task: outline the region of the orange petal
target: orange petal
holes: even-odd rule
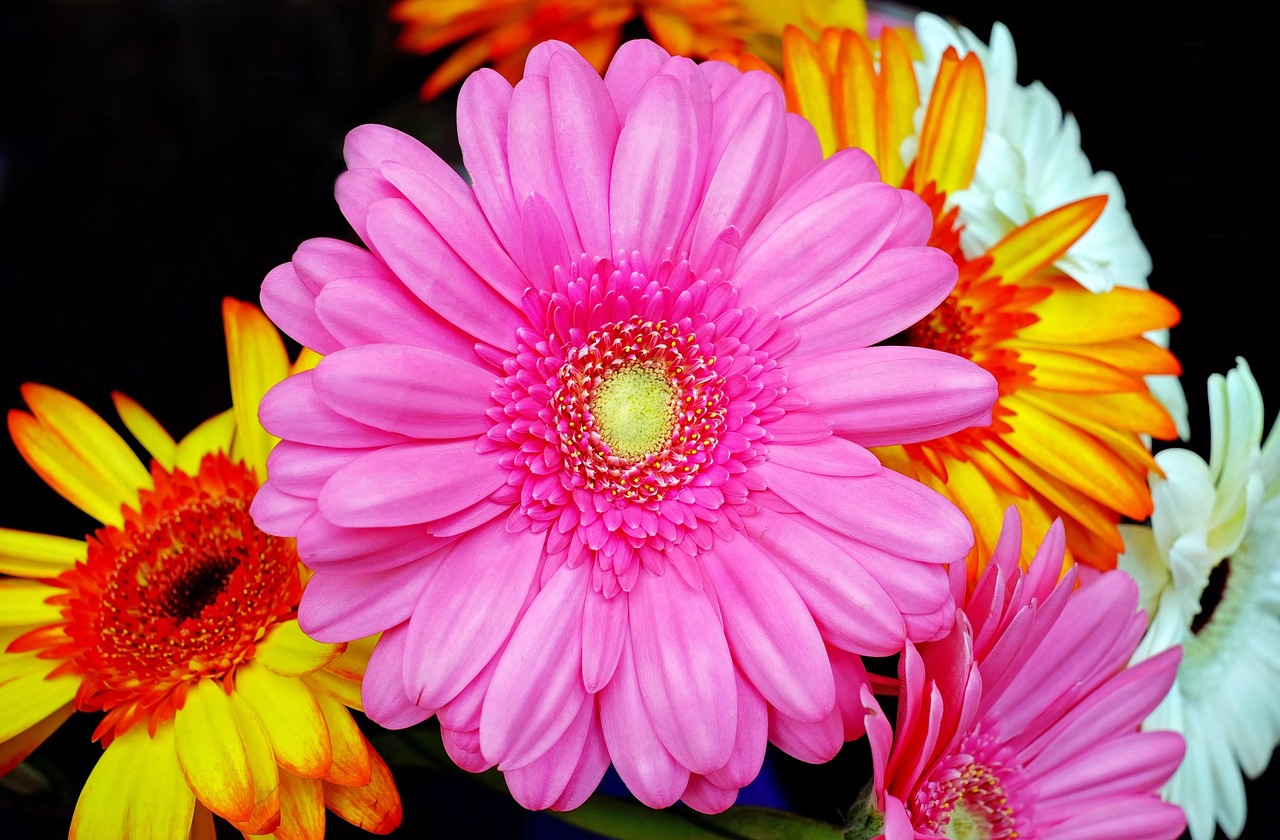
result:
[[[322,840],[325,833],[325,798],[323,786],[319,779],[303,778],[287,772],[281,772],[282,795],[280,823],[273,836],[277,840]]]
[[[189,784],[199,800],[212,811],[233,822],[243,822],[252,816],[254,805],[254,789],[251,770],[243,739],[227,694],[220,683],[205,679],[198,682],[188,691],[184,707],[176,713],[174,721],[176,751],[181,768]]]
[[[894,29],[885,29],[881,34],[881,60],[877,100],[879,133],[877,143],[879,154],[877,158],[882,180],[894,186],[901,186],[906,175],[906,165],[900,153],[903,140],[914,133],[914,113],[919,104],[919,91],[909,44]]]
[[[230,704],[250,768],[254,794],[253,810],[248,820],[234,824],[245,834],[269,834],[277,828],[280,819],[281,801],[281,787],[278,767],[268,734],[257,716],[238,691],[229,696]]]
[[[883,171],[882,152],[878,145],[877,102],[877,81],[874,61],[869,47],[864,39],[855,32],[846,30],[841,38],[837,54],[831,92],[837,144],[839,148],[860,147],[874,158]]]
[[[388,834],[400,825],[402,818],[402,806],[400,797],[389,768],[373,748],[368,746],[373,777],[367,786],[344,786],[323,782],[324,796],[327,807],[344,820],[358,827],[375,834]]]
[[[252,662],[236,671],[236,696],[242,698],[263,724],[280,767],[302,777],[317,778],[326,775],[331,767],[331,746],[325,718],[309,688],[300,679],[278,676],[256,662]]]
[[[1170,327],[1180,322],[1180,312],[1172,302],[1158,293],[1147,290],[1118,286],[1102,293],[1091,292],[1063,275],[1050,275],[1038,278],[1036,283],[1052,288],[1052,293],[1030,308],[1041,320],[1022,329],[1020,336],[1023,340],[1048,344],[1089,344],[1136,337],[1146,332]]]
[[[233,404],[236,420],[236,435],[235,448],[248,465],[257,472],[260,479],[265,480],[267,455],[278,440],[264,429],[258,419],[259,403],[269,388],[284,379],[289,373],[289,358],[281,336],[275,327],[258,307],[229,298],[223,300],[223,316]]]
[[[325,780],[340,785],[363,785],[369,783],[371,776],[370,749],[358,725],[348,709],[335,699],[323,693],[317,693],[315,697],[327,724],[331,744],[332,766]]]
[[[973,177],[982,143],[985,128],[986,96],[985,76],[977,56],[971,52],[960,60],[954,47],[948,47],[942,59],[920,132],[919,149],[915,162],[914,183],[921,187],[933,182],[941,192],[949,194],[968,187]]]
[[[783,32],[785,90],[789,109],[807,119],[813,126],[822,145],[824,157],[830,156],[836,149],[836,134],[832,111],[832,103],[828,80],[830,71],[824,64],[817,44],[795,26],[789,24]]]
[[[988,251],[993,263],[987,272],[987,276],[999,276],[1009,283],[1019,282],[1060,258],[1091,226],[1105,208],[1107,196],[1099,195],[1078,200],[1042,214],[1010,232]]]

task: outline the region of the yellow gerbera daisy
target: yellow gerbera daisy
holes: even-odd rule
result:
[[[876,161],[886,182],[917,191],[934,211],[932,244],[951,253],[959,266],[959,281],[948,299],[904,336],[909,343],[946,350],[972,359],[996,376],[1001,390],[990,427],[973,428],[925,443],[876,450],[884,464],[924,482],[950,497],[973,521],[977,540],[971,560],[971,577],[994,548],[1007,506],[1017,506],[1028,533],[1043,533],[1054,518],[1063,519],[1068,537],[1067,564],[1074,560],[1098,569],[1112,569],[1124,545],[1116,524],[1124,517],[1142,521],[1152,512],[1147,473],[1160,471],[1150,452],[1149,438],[1175,439],[1175,421],[1149,391],[1144,376],[1180,374],[1177,358],[1143,335],[1178,323],[1180,313],[1169,300],[1149,290],[1119,286],[1096,295],[1053,265],[1101,215],[1107,196],[1088,196],[1035,217],[980,254],[963,253],[954,209],[947,206],[946,195],[970,186],[985,126],[986,84],[979,57],[948,51],[940,65],[918,131],[914,119],[920,100],[911,39],[890,28],[871,41],[853,31],[828,28],[815,40],[792,26],[783,35],[783,76],[790,109],[811,120],[827,153],[850,146],[863,147]],[[908,136],[916,139],[916,156],[907,162],[900,153]],[[1024,546],[1024,560],[1029,562],[1035,545]]]
[[[402,25],[397,39],[400,50],[428,55],[450,44],[466,41],[429,76],[421,90],[422,99],[431,99],[482,65],[490,64],[514,84],[521,78],[524,62],[532,46],[550,38],[571,44],[602,73],[621,41],[623,27],[640,17],[651,36],[671,54],[700,58],[722,51],[734,54],[746,50],[776,64],[780,57],[777,33],[788,23],[810,27],[816,32],[819,25],[844,26],[864,30],[868,13],[862,0],[779,0],[770,4],[747,0],[481,0],[396,0],[390,10],[390,19]]]
[[[319,360],[308,350],[292,365],[280,336],[259,308],[227,298],[223,310],[233,405],[177,442],[138,403],[116,392],[112,398],[124,424],[152,457],[149,470],[109,424],[76,398],[51,387],[27,383],[21,390],[30,411],[10,410],[8,426],[20,454],[55,491],[103,524],[83,541],[0,528],[0,776],[11,771],[76,711],[104,712],[93,736],[105,749],[80,794],[70,828],[70,838],[214,837],[214,813],[246,834],[319,839],[325,830],[325,807],[355,825],[383,834],[400,824],[402,804],[388,768],[363,735],[348,707],[360,709],[360,683],[373,640],[340,645],[315,643],[300,631],[295,614],[306,576],[291,540],[268,536],[253,526],[248,506],[265,476],[267,454],[275,442],[256,421],[257,404],[270,386]]]

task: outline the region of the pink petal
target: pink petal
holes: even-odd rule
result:
[[[631,109],[633,102],[642,86],[659,71],[671,56],[668,52],[650,39],[632,39],[622,43],[615,52],[604,75],[604,81],[614,105],[617,118],[620,124]]]
[[[349,169],[338,175],[335,184],[335,197],[338,205],[344,216],[363,242],[376,253],[376,249],[372,246],[367,224],[369,209],[374,203],[387,198],[401,198],[399,191],[389,184],[377,169]]]
[[[788,370],[810,403],[809,408],[826,415],[833,423],[833,431],[866,447],[898,445],[932,440],[972,426],[985,427],[991,424],[991,411],[998,394],[998,383],[989,372],[964,357],[925,348],[906,346],[881,346],[843,350],[796,358]]]
[[[518,768],[538,758],[564,733],[586,698],[581,679],[583,601],[589,590],[590,563],[573,568],[562,566],[535,597],[518,624],[499,661],[481,713],[481,745],[486,758],[497,762],[501,770]]]
[[[843,745],[844,725],[839,708],[833,708],[830,713],[818,722],[804,722],[796,720],[770,708],[769,740],[782,751],[795,758],[808,763],[819,764],[831,761]]]
[[[697,811],[707,814],[716,814],[725,811],[736,801],[738,794],[738,788],[725,789],[717,786],[702,776],[694,774],[690,779],[689,783],[681,798],[684,803]]]
[[[345,559],[383,553],[398,553],[404,551],[404,546],[411,546],[413,550],[426,555],[447,546],[447,541],[433,538],[431,530],[427,526],[420,524],[391,528],[348,528],[336,525],[321,515],[309,517],[297,534],[299,555],[304,563],[326,565],[341,564]]]
[[[897,653],[903,642],[905,630],[900,611],[869,570],[818,533],[806,516],[763,510],[747,520],[747,528],[758,544],[774,558],[779,568],[804,601],[827,640],[839,647],[862,655],[887,656]]]
[[[1164,840],[1184,836],[1186,825],[1185,813],[1177,806],[1148,796],[1140,798],[1134,797],[1117,801],[1093,804],[1088,808],[1078,808],[1073,818],[1052,827],[1054,840]]]
[[[1178,732],[1154,730],[1132,733],[1109,739],[1084,751],[1077,743],[1077,754],[1072,760],[1043,776],[1037,777],[1036,788],[1037,801],[1051,805],[1056,799],[1069,798],[1078,804],[1082,799],[1127,794],[1154,793],[1164,784],[1178,767],[1185,753],[1185,743],[1182,735]]]
[[[295,536],[303,522],[317,510],[316,499],[290,495],[279,489],[272,481],[268,480],[257,491],[250,506],[250,513],[255,525],[265,533],[277,536]]]
[[[559,219],[545,197],[539,193],[533,191],[525,199],[522,210],[523,249],[526,273],[533,287],[544,290],[553,288],[554,269],[561,266],[566,267],[572,262]]]
[[[515,196],[526,198],[535,193],[543,197],[554,211],[569,253],[574,257],[582,253],[583,249],[557,162],[556,142],[551,115],[549,80],[544,76],[526,76],[514,89],[508,123],[507,149]],[[526,245],[526,270],[530,260]]]
[[[752,782],[759,774],[765,757],[768,737],[768,708],[764,698],[739,670],[735,669],[735,681],[738,702],[737,715],[737,729],[733,752],[728,762],[720,768],[705,774],[706,779],[720,788],[737,790]]]
[[[582,676],[585,690],[589,693],[597,693],[608,683],[614,673],[626,634],[628,622],[627,596],[623,593],[607,599],[602,593],[589,593],[584,604],[582,619]]]
[[[334,472],[362,454],[364,450],[354,449],[322,447],[282,440],[274,446],[268,456],[267,465],[268,474],[278,489],[289,494],[314,499],[318,498],[324,485]]]
[[[850,538],[901,557],[939,563],[961,561],[973,545],[972,526],[953,503],[919,482],[886,469],[869,476],[820,476],[788,468],[771,461],[755,468],[773,492],[819,522]]]
[[[320,510],[336,524],[351,527],[387,527],[427,522],[449,516],[483,499],[503,485],[507,474],[495,454],[479,454],[472,439],[410,442],[373,450],[334,473],[319,497]]]
[[[335,280],[326,285],[315,301],[316,314],[326,329],[346,347],[380,343],[404,344],[428,348],[463,359],[474,358],[475,338],[449,323],[415,297],[397,280],[390,283],[367,280]]]
[[[624,646],[614,677],[598,696],[603,734],[615,769],[632,794],[650,808],[664,808],[673,804],[680,798],[689,780],[689,770],[673,757],[658,737],[642,698],[638,676],[628,641]]]
[[[827,437],[822,439],[798,445],[774,445],[769,448],[769,459],[787,469],[827,476],[868,476],[877,473],[883,468],[876,456],[857,443],[842,438]]]
[[[734,66],[724,61],[717,60],[701,61],[697,66],[707,83],[714,99],[718,99],[730,86],[737,78],[754,73],[770,78],[767,74],[760,71],[752,71],[744,73]]]
[[[552,810],[561,811],[573,810],[583,804],[598,787],[610,765],[610,759],[599,718],[597,705],[593,699],[590,704],[593,710],[588,730],[578,762],[560,798],[550,806]]]
[[[878,181],[860,183],[813,200],[784,218],[775,206],[766,215],[740,253],[732,278],[743,288],[743,300],[766,312],[777,312],[785,316],[830,293],[862,269],[882,247],[901,214],[902,202],[897,190]],[[803,272],[804,282],[799,285],[793,280],[798,269]]]
[[[271,270],[261,284],[260,302],[264,312],[282,331],[303,345],[322,353],[332,352],[341,346],[317,318],[315,311],[315,293],[300,280],[292,263],[284,263]]]
[[[706,150],[698,148],[694,110],[687,92],[677,79],[668,75],[656,75],[643,86],[621,131],[612,162],[609,197],[609,215],[613,251],[640,252],[646,266],[655,267],[664,250],[677,244],[689,219],[694,188],[701,185],[694,182],[698,154]]]
[[[457,131],[464,167],[470,177],[475,196],[496,236],[518,265],[522,261],[519,203],[514,192],[507,157],[508,121],[512,96],[512,86],[497,72],[489,68],[481,68],[466,78],[459,92],[457,107]]]
[[[893,233],[886,242],[886,248],[895,248],[918,246],[924,246],[929,240],[934,228],[933,213],[923,199],[913,192],[905,190],[901,193],[903,200],[903,213]]]
[[[479,748],[479,737],[478,730],[457,730],[442,726],[440,732],[442,743],[448,756],[462,769],[472,773],[479,773],[492,768],[493,764],[484,758]]]
[[[751,540],[732,540],[701,556],[709,580],[714,587],[724,620],[724,631],[736,664],[769,703],[791,717],[811,723],[828,715],[835,704],[834,681],[822,639],[805,604],[783,575]]]
[[[304,590],[298,609],[299,625],[308,636],[325,643],[343,643],[366,637],[406,622],[431,571],[430,561],[402,566],[388,571],[339,575],[317,572],[312,576]]]
[[[733,716],[723,710],[736,708],[733,666],[723,626],[709,600],[673,573],[657,577],[643,574],[630,593],[630,635],[643,698],[658,736],[679,762],[695,773],[706,773],[724,765],[732,752],[735,730]]]
[[[388,729],[401,729],[416,725],[432,715],[432,711],[414,704],[406,694],[401,677],[402,665],[406,652],[407,625],[399,624],[384,631],[375,646],[368,663],[362,683],[362,702],[364,713],[378,725]]]
[[[802,191],[814,188],[831,189],[850,182],[846,175],[869,173],[858,180],[879,180],[879,173],[872,160],[861,151],[839,150],[829,159],[841,166],[840,177],[833,177],[831,172],[815,177],[814,173],[824,161],[821,143],[811,123],[801,115],[788,112],[784,116],[786,127],[786,147],[774,198],[791,204],[792,208],[802,206],[807,200]]]
[[[447,554],[433,564],[433,572],[421,590],[418,605],[409,623],[409,647],[416,655],[405,663],[404,679],[407,691],[418,703],[435,708],[448,703],[476,677],[508,638],[529,595],[541,560],[545,534],[534,534],[530,528],[514,534],[507,531],[503,520],[495,520],[461,539]]]
[[[443,438],[476,437],[485,433],[493,422],[484,412],[492,405],[491,393],[498,382],[495,373],[469,361],[428,349],[391,344],[373,344],[347,350],[323,359],[315,369],[313,383],[319,397],[337,412],[367,425],[413,437],[433,439]]]
[[[408,201],[401,199],[383,199],[370,208],[368,220],[369,235],[379,254],[402,281],[418,298],[455,325],[491,345],[507,350],[515,350],[515,331],[524,324],[520,313],[477,276],[452,250],[441,237]]]
[[[788,316],[785,323],[803,337],[792,358],[803,359],[820,358],[833,349],[869,346],[885,340],[910,327],[931,313],[953,289],[958,272],[954,260],[943,251],[930,247],[904,247],[880,251],[854,276],[822,297]]]
[[[846,742],[858,739],[866,734],[865,723],[865,710],[859,698],[862,688],[870,685],[868,676],[860,656],[828,645],[827,652],[831,665],[834,678],[837,703],[844,727],[844,738]]]
[[[314,390],[312,369],[292,375],[272,387],[264,396],[259,407],[259,419],[269,433],[299,443],[327,447],[368,448],[410,441],[405,436],[376,429],[346,418],[331,409],[321,401]]]
[[[557,162],[576,227],[586,253],[593,257],[611,257],[610,242],[609,187],[614,151],[618,139],[619,127],[613,103],[599,73],[577,51],[556,51],[549,59],[550,104]]]
[[[563,794],[581,759],[589,730],[595,716],[594,698],[581,693],[577,698],[580,706],[569,726],[542,755],[521,767],[512,769],[502,768],[507,785],[515,800],[527,809],[540,810],[551,807]]]

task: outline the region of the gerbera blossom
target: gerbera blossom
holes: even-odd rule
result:
[[[1149,450],[1149,438],[1171,439],[1177,435],[1176,422],[1149,390],[1146,376],[1178,374],[1178,360],[1149,336],[1178,322],[1179,312],[1168,300],[1149,290],[1120,286],[1104,290],[1091,289],[1064,271],[1075,264],[1062,260],[1099,221],[1114,199],[1104,195],[1080,197],[1025,218],[976,250],[965,246],[959,211],[950,198],[970,188],[991,136],[983,117],[993,99],[978,55],[946,51],[933,74],[918,80],[909,42],[890,27],[872,42],[852,31],[827,29],[816,42],[793,27],[784,32],[784,74],[790,108],[812,121],[828,153],[848,147],[864,148],[875,158],[886,182],[919,192],[934,212],[933,244],[951,254],[959,269],[958,281],[947,300],[902,335],[907,344],[944,350],[973,360],[996,376],[1001,391],[991,423],[915,444],[874,449],[884,463],[949,495],[973,521],[978,540],[970,559],[974,575],[998,538],[1005,508],[1014,504],[1030,531],[1043,532],[1055,518],[1063,520],[1067,535],[1067,559],[1099,569],[1113,568],[1123,544],[1116,526],[1124,516],[1139,522],[1152,511],[1146,475],[1157,468]],[[910,160],[899,153],[909,139],[915,143]],[[921,106],[919,87],[930,93]],[[1035,547],[1022,550],[1027,562]]]
[[[418,141],[385,126],[360,126],[348,135],[337,201],[365,246],[310,239],[263,281],[263,308],[285,331],[326,356],[319,366],[276,385],[261,404],[264,426],[282,438],[251,512],[266,532],[297,537],[301,557],[316,572],[299,608],[304,631],[329,642],[382,632],[363,687],[367,714],[391,728],[438,716],[450,754],[465,768],[499,767],[518,801],[530,808],[575,808],[612,764],[641,802],[721,811],[759,771],[767,739],[806,761],[826,761],[862,729],[856,689],[865,678],[858,655],[894,655],[904,642],[944,634],[952,620],[945,565],[962,560],[973,544],[972,527],[943,496],[880,465],[865,446],[929,438],[988,420],[996,386],[990,374],[963,358],[925,348],[869,346],[912,324],[943,299],[956,280],[954,261],[926,244],[931,216],[917,196],[882,183],[866,153],[853,149],[824,161],[811,125],[785,112],[783,92],[770,75],[671,56],[650,40],[624,43],[604,77],[566,43],[540,44],[515,88],[490,69],[477,70],[461,88],[457,124],[469,183]]]
[[[820,22],[864,30],[868,11],[862,0],[783,0],[768,4],[738,0],[480,0],[397,0],[390,9],[390,18],[400,25],[397,46],[408,53],[431,54],[453,44],[465,41],[436,68],[421,87],[421,98],[431,100],[481,66],[488,63],[512,83],[519,81],[530,49],[545,40],[569,42],[602,73],[622,40],[624,26],[641,20],[651,37],[671,53],[700,59],[722,51],[735,55],[745,49],[777,61],[778,35],[785,23],[815,26]]]
[[[316,361],[310,352],[291,365],[280,336],[257,307],[227,298],[222,304],[234,405],[176,442],[140,404],[117,392],[112,399],[125,425],[153,457],[148,469],[113,427],[76,398],[48,386],[28,384],[21,389],[30,411],[10,410],[9,430],[24,460],[58,493],[103,525],[84,540],[0,528],[0,758],[0,775],[14,768],[76,711],[103,713],[92,737],[105,747],[78,798],[69,837],[213,837],[215,813],[246,834],[315,838],[324,836],[326,806],[341,818],[379,834],[389,832],[401,822],[400,798],[386,765],[366,740],[347,707],[360,708],[359,683],[373,640],[334,645],[310,640],[299,629],[295,611],[307,576],[292,542],[255,529],[248,508],[265,474],[267,453],[274,441],[255,420],[258,401],[269,386]]]
[[[969,597],[961,575],[955,592],[963,606],[951,633],[944,640],[908,646],[900,659],[896,722],[892,727],[870,689],[861,689],[873,761],[873,780],[853,814],[853,839],[988,838],[992,840],[1174,840],[1186,826],[1181,810],[1161,800],[1158,787],[1173,773],[1184,753],[1183,739],[1176,732],[1143,730],[1139,724],[1170,688],[1180,655],[1176,647],[1133,667],[1127,665],[1147,623],[1138,606],[1138,587],[1126,573],[1112,570],[1077,588],[1077,565],[1061,575],[1065,540],[1060,522],[1052,525],[1026,572],[1020,569],[1021,524],[1011,508],[1001,541]]]
[[[1156,455],[1165,477],[1152,480],[1155,509],[1149,525],[1124,526],[1126,548],[1119,565],[1136,577],[1152,621],[1134,659],[1141,660],[1177,645],[1184,651],[1173,689],[1149,718],[1146,725],[1180,731],[1187,739],[1187,758],[1165,788],[1166,798],[1185,809],[1192,840],[1213,840],[1216,823],[1228,837],[1239,837],[1246,820],[1246,793],[1241,773],[1254,779],[1265,770],[1280,739],[1280,716],[1275,699],[1280,693],[1280,548],[1280,435],[1273,429],[1263,444],[1264,401],[1245,359],[1239,358],[1234,371],[1210,376],[1208,385],[1211,431],[1209,462],[1187,449],[1169,448]]]

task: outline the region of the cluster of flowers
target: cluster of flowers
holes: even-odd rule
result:
[[[786,3],[641,2],[653,39],[619,40],[636,3],[452,3],[400,0],[405,48],[431,51],[471,37],[425,85],[427,98],[457,83],[461,170],[401,131],[369,124],[350,131],[335,197],[359,242],[312,238],[262,281],[261,308],[228,298],[223,309],[233,406],[177,441],[138,403],[116,393],[119,418],[151,462],[74,396],[32,383],[7,421],[20,454],[61,495],[102,524],[82,541],[0,528],[0,775],[13,770],[75,711],[104,713],[93,737],[106,747],[80,795],[70,836],[213,836],[215,814],[246,835],[323,836],[327,811],[378,834],[395,829],[403,812],[392,774],[349,709],[390,731],[436,721],[447,754],[465,771],[500,770],[513,798],[528,809],[575,810],[595,792],[610,765],[644,806],[724,813],[760,772],[768,745],[817,764],[865,736],[875,771],[841,830],[849,837],[1152,838],[1239,836],[1246,818],[1242,776],[1262,773],[1279,738],[1280,457],[1247,362],[1209,380],[1213,457],[1151,443],[1188,437],[1179,363],[1166,347],[1179,310],[1147,286],[1150,264],[1114,176],[1090,169],[1073,121],[1041,85],[1019,86],[1009,31],[997,25],[989,41],[927,12],[900,18],[844,3],[815,18]],[[1231,581],[1213,615],[1202,614],[1201,593],[1229,562]],[[292,361],[277,328],[307,349]],[[897,675],[867,668],[896,657]]]

